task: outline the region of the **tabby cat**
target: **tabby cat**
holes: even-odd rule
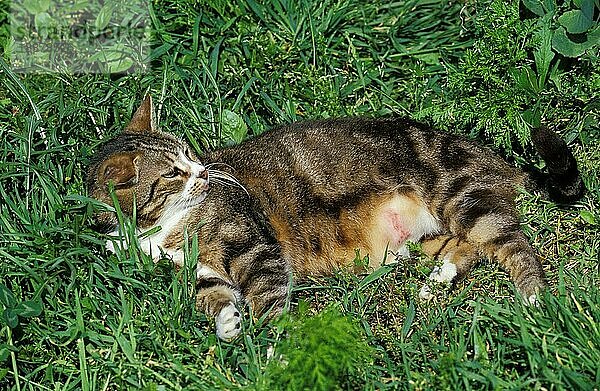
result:
[[[240,333],[240,309],[247,303],[255,314],[279,314],[285,306],[292,278],[327,275],[352,265],[356,249],[369,256],[371,269],[380,266],[383,260],[408,255],[407,241],[422,242],[423,251],[443,263],[431,273],[430,280],[451,282],[463,277],[482,255],[495,259],[507,270],[525,302],[535,302],[537,292],[545,286],[543,268],[520,228],[515,202],[518,188],[532,188],[532,180],[484,147],[462,137],[438,131],[406,119],[338,119],[296,123],[276,128],[241,144],[205,154],[201,161],[185,142],[158,130],[154,122],[152,100],[147,96],[122,134],[102,144],[87,170],[88,194],[111,205],[109,188],[113,188],[123,213],[131,216],[135,206],[139,233],[161,226],[161,230],[139,240],[143,251],[155,258],[170,256],[176,265],[182,265],[184,233],[199,236],[200,256],[196,272],[197,306],[216,318],[216,332],[221,339],[231,339]],[[561,203],[578,199],[585,190],[574,158],[563,141],[552,131],[541,129],[533,133],[533,142],[548,167],[544,190]],[[118,236],[116,216],[107,211],[97,217],[107,230]],[[420,296],[429,296],[426,285]],[[107,246],[113,252],[116,241]]]

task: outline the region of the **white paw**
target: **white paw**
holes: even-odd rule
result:
[[[122,250],[126,250],[128,246],[124,240],[121,240],[120,234],[118,230],[114,230],[108,234],[109,236],[105,246],[107,250],[113,253],[117,253],[118,249]]]
[[[410,256],[410,251],[407,245],[405,244],[402,246],[401,246],[395,254],[397,258],[409,258]]]
[[[445,262],[440,267],[436,266],[431,273],[429,277],[430,280],[440,282],[451,282],[453,278],[457,276],[457,270],[456,265],[450,262]]]
[[[240,333],[241,329],[241,317],[239,312],[233,303],[230,303],[222,309],[216,318],[216,333],[218,337],[222,340],[228,341],[236,337]]]
[[[106,244],[106,249],[111,252],[114,253],[116,253],[116,251],[114,243],[112,240],[108,240]]]
[[[540,305],[539,299],[538,298],[536,294],[532,294],[524,299],[524,304],[528,306],[539,307]]]
[[[426,284],[420,289],[419,293],[419,297],[424,300],[428,300],[432,298],[433,296],[431,292],[431,288]]]
[[[114,238],[116,239],[111,239],[107,240],[106,245],[106,249],[114,254],[116,254],[119,249],[122,251],[126,250],[128,248],[127,246],[124,242],[120,242],[118,238]]]
[[[274,356],[275,354],[275,350],[272,344],[270,344],[267,348],[266,352],[266,356],[267,360],[271,360]]]
[[[440,283],[450,283],[457,275],[457,269],[456,265],[449,261],[445,261],[441,266],[436,266],[432,271],[429,276],[429,280],[434,281]],[[433,294],[429,285],[425,284],[419,292],[419,297],[424,300],[429,300],[433,298]]]

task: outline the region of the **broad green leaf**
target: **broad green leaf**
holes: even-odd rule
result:
[[[263,21],[265,21],[265,16],[263,12],[264,7],[263,6],[259,6],[254,0],[247,0],[247,2],[249,6],[256,15]]]
[[[523,3],[525,7],[535,14],[539,16],[542,16],[546,13],[542,4],[542,1],[538,0],[523,0]]]
[[[585,53],[585,51],[594,45],[600,37],[600,29],[598,28],[588,34],[588,40],[581,43],[576,43],[570,40],[566,34],[566,30],[562,27],[558,27],[554,33],[552,39],[552,45],[555,50],[561,54],[568,57],[578,57]]]
[[[8,308],[3,311],[2,316],[3,319],[6,324],[11,328],[15,328],[18,324],[18,315],[14,308]]]
[[[412,302],[411,300],[407,311],[406,313],[405,320],[401,332],[405,338],[408,334],[413,323],[416,312],[414,304],[413,300]]]
[[[537,94],[540,90],[540,85],[538,85],[538,80],[536,77],[536,73],[528,66],[521,69],[510,69],[509,72],[516,82],[519,87],[523,90],[530,93]]]
[[[134,62],[132,58],[132,53],[130,53],[129,49],[122,44],[118,44],[99,51],[88,59],[91,62],[97,62],[101,64],[101,69],[103,69],[110,73],[122,73],[128,70],[133,66]]]
[[[30,301],[24,301],[18,304],[14,309],[19,316],[24,317],[32,317],[39,316],[42,311],[42,305],[40,301],[28,300]]]
[[[532,108],[524,111],[522,115],[524,120],[530,125],[535,128],[541,126],[541,113],[536,108]]]
[[[578,7],[579,7],[585,16],[591,19],[593,19],[594,11],[594,0],[573,0],[573,3]]]
[[[540,33],[541,37],[540,43],[538,49],[534,52],[534,56],[539,83],[538,84],[540,88],[544,87],[551,62],[555,56],[552,50],[552,33],[548,26],[545,26]]]
[[[4,361],[8,358],[10,354],[10,350],[8,345],[6,344],[0,344],[0,362]],[[1,372],[0,375],[0,379],[3,377]]]
[[[596,220],[595,215],[591,212],[587,210],[581,210],[579,213],[582,219],[587,223],[591,225],[595,225],[596,224]]]
[[[107,68],[108,72],[113,73],[123,73],[130,69],[134,64],[134,62],[131,58],[123,56],[123,57],[117,60],[109,62],[107,65]]]
[[[24,8],[30,13],[35,15],[39,13],[46,12],[49,8],[51,3],[50,0],[24,0],[23,3]]]
[[[210,70],[212,75],[215,79],[217,78],[218,66],[219,56],[221,49],[221,44],[225,38],[221,38],[216,44],[212,51],[211,50],[210,59]]]
[[[225,109],[222,113],[222,126],[223,134],[228,138],[236,143],[239,143],[244,140],[246,136],[248,131],[247,126],[243,120],[239,115],[232,111]]]
[[[107,27],[111,20],[115,9],[115,4],[111,1],[107,1],[102,7],[99,12],[96,18],[94,23],[95,27],[98,31],[102,31]]]
[[[117,335],[116,339],[123,352],[128,360],[132,363],[136,363],[135,355],[135,351],[130,342],[122,335]]]
[[[12,308],[16,305],[16,301],[14,295],[5,285],[1,284],[0,285],[0,303],[1,303],[7,308]]]
[[[550,14],[554,14],[556,10],[557,7],[556,0],[542,0],[543,6],[547,13]]]
[[[589,17],[584,14],[581,10],[571,10],[573,11],[568,11],[563,14],[558,18],[558,22],[571,34],[578,34],[587,32],[593,24],[593,20]]]
[[[119,49],[119,45],[115,45],[114,47],[106,47],[101,50],[97,51],[94,55],[90,56],[89,61],[92,62],[98,61],[104,64],[110,63],[110,62],[119,60],[123,54]]]
[[[46,12],[42,12],[37,14],[36,14],[34,19],[35,27],[37,31],[42,37],[46,38],[48,37],[48,33],[53,24],[54,21],[50,15]]]
[[[594,16],[594,9],[595,7],[594,0],[583,0],[581,5],[581,9],[584,15],[592,20]],[[598,3],[598,7],[600,8],[600,3]]]

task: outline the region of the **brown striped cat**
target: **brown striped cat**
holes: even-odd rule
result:
[[[512,167],[488,149],[462,137],[438,131],[406,119],[342,119],[295,123],[277,128],[232,147],[211,152],[199,159],[186,143],[155,128],[151,97],[145,99],[122,134],[102,144],[87,171],[88,194],[111,205],[108,183],[112,183],[122,211],[129,216],[136,208],[138,229],[142,233],[160,225],[161,230],[140,240],[141,249],[155,258],[167,255],[177,265],[182,265],[184,233],[198,235],[200,248],[196,279],[198,307],[216,318],[217,335],[226,340],[240,334],[240,309],[247,303],[255,314],[278,314],[284,308],[293,277],[328,275],[341,268],[351,267],[357,249],[370,256],[369,268],[377,268],[383,260],[408,255],[407,241],[420,242],[425,253],[444,262],[429,277],[433,280],[451,282],[463,277],[482,255],[495,259],[507,270],[525,302],[535,302],[537,292],[545,287],[544,269],[520,228],[515,202],[518,188],[530,188],[533,182],[526,174]],[[585,190],[574,158],[563,141],[551,131],[540,129],[533,133],[533,142],[549,169],[545,189],[554,200],[566,203],[578,199]],[[114,234],[118,234],[116,216],[107,212],[97,217]],[[430,295],[425,285],[421,297]],[[115,251],[112,241],[107,247]]]

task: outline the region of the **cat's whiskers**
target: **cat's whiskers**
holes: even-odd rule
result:
[[[211,180],[212,181],[230,186],[236,186],[242,189],[247,194],[249,194],[247,190],[233,175],[223,171],[210,169],[209,167],[215,164],[210,164],[206,166],[208,172],[209,184]]]
[[[230,165],[222,162],[214,162],[206,165],[204,166],[208,169],[214,166],[224,166],[228,168],[233,169]]]

